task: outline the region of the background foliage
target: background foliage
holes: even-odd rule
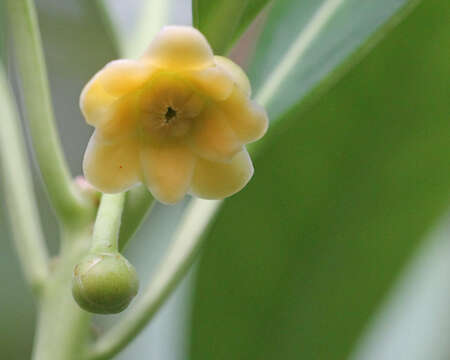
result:
[[[192,359],[346,359],[362,331],[399,272],[436,219],[447,208],[450,180],[449,66],[442,48],[448,48],[450,26],[444,20],[448,5],[438,1],[430,1],[423,4],[347,76],[306,113],[298,114],[295,108],[286,114],[292,126],[277,137],[255,165],[257,176],[243,193],[226,204],[211,232],[200,266],[194,310]]]
[[[312,107],[305,111],[303,105],[284,107],[282,121],[291,125],[278,129],[256,161],[256,176],[245,190],[227,202],[209,232],[205,250],[197,270],[189,331],[192,336],[188,347],[191,359],[347,359],[403,268],[427,233],[448,207],[450,185],[449,60],[450,5],[446,1],[429,0],[424,2],[369,55]],[[115,56],[112,47],[99,21],[92,14],[86,2],[65,2],[58,5],[48,0],[40,0],[39,12],[59,127],[73,173],[80,173],[81,158],[90,130],[82,121],[77,108],[77,98],[83,84],[98,68]],[[12,250],[5,218],[6,209],[0,204],[0,275],[3,285],[0,300],[0,344],[4,358],[24,359],[29,357],[34,319],[30,295],[25,288]],[[146,224],[143,232],[129,249],[130,258],[141,272],[167,247],[145,232],[152,224]],[[157,332],[144,332],[123,359],[143,359],[150,350],[155,358],[185,359],[186,354],[168,355],[144,348]],[[51,234],[56,231],[54,219],[45,202],[43,193],[39,193],[42,220]],[[227,45],[211,39],[215,48],[225,50]],[[154,221],[160,220],[167,209],[160,207]],[[201,28],[224,24],[209,21],[202,23]],[[238,35],[241,29],[229,33],[230,41]],[[235,1],[223,1],[231,10]],[[252,63],[266,59],[257,54]],[[211,10],[223,15],[225,10],[217,8]],[[427,354],[423,359],[434,359],[433,355]],[[420,327],[421,323],[411,323],[411,327]],[[165,329],[172,318],[166,317]],[[166,332],[171,341],[174,332]],[[180,299],[189,298],[184,291]]]
[[[240,0],[218,1],[192,0],[193,18],[193,22],[198,29],[203,33],[208,35],[208,39],[215,53],[226,53],[258,14],[269,2],[269,0]]]

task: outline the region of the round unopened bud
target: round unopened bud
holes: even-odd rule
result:
[[[72,292],[77,303],[85,310],[93,313],[106,314],[117,313],[122,311],[126,308],[137,293],[138,287],[138,280],[136,272],[133,266],[118,252],[106,253],[93,253],[88,255],[74,268]]]

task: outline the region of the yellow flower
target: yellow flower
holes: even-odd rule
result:
[[[253,174],[252,162],[244,145],[260,138],[267,130],[268,120],[264,109],[250,100],[250,83],[240,67],[224,57],[214,56],[208,42],[200,32],[191,27],[167,26],[162,29],[139,60],[118,60],[110,62],[91,79],[82,91],[80,102],[81,109],[86,121],[96,129],[88,144],[83,161],[83,170],[88,181],[102,192],[111,193],[123,191],[138,183],[144,182],[156,199],[164,203],[176,203],[187,193],[209,199],[220,199],[234,194],[245,186]]]

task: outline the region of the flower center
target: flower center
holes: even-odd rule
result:
[[[165,114],[165,123],[169,123],[173,118],[175,118],[177,113],[173,108],[169,106]]]
[[[181,137],[187,136],[192,128],[194,120],[203,108],[204,102],[202,98],[185,82],[172,75],[161,74],[154,79],[138,94],[139,98],[139,102],[141,123],[147,138],[155,142],[159,141],[180,140]]]

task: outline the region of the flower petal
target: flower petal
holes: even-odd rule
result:
[[[231,127],[227,118],[224,113],[213,104],[211,104],[201,112],[195,121],[192,137],[192,145],[195,152],[202,157],[214,161],[230,161],[234,155],[242,149],[242,143],[237,137],[234,131]]]
[[[221,67],[222,67],[228,71],[232,77],[234,81],[243,92],[250,98],[251,92],[251,87],[250,82],[243,69],[231,60],[225,57],[219,56],[214,56],[215,63]]]
[[[131,137],[115,142],[106,141],[98,130],[96,130],[90,140],[85,153],[83,161],[83,171],[88,182],[100,191],[107,193],[114,193],[123,191],[141,181],[139,169],[140,168],[139,157],[139,142],[137,138]]]
[[[181,106],[181,112],[182,116],[187,117],[185,118],[191,119],[198,116],[200,114],[204,107],[207,100],[197,94],[193,93],[189,99]]]
[[[200,70],[185,72],[182,76],[192,84],[195,89],[204,95],[214,100],[219,101],[226,99],[231,93],[234,85],[232,76],[220,66],[213,66]]]
[[[217,104],[227,116],[230,125],[236,133],[237,136],[242,142],[247,143],[257,140],[265,134],[268,126],[268,118],[264,109],[261,106],[250,100],[236,85],[231,95],[224,101]]]
[[[109,63],[92,78],[86,85],[82,91],[80,98],[80,108],[87,122],[92,125],[97,125],[105,121],[104,116],[108,117],[107,110],[118,98],[127,94],[143,85],[148,79],[153,70],[151,66],[134,60],[124,60],[116,60]]]
[[[109,140],[116,140],[120,138],[128,137],[137,133],[138,129],[137,124],[139,120],[138,95],[132,93],[124,96],[109,106],[104,115],[102,121],[97,124],[97,128],[101,130],[103,137]]]
[[[83,115],[87,123],[94,126],[101,122],[107,109],[116,99],[115,97],[108,93],[98,81],[99,73],[97,73],[85,86],[82,91],[80,97],[80,108]]]
[[[98,80],[105,90],[107,92],[114,96],[119,97],[124,95],[140,87],[147,81],[154,70],[155,69],[145,62],[127,59],[119,59],[121,60],[110,61],[98,74]]]
[[[208,199],[221,199],[232,195],[241,190],[248,182],[252,176],[254,171],[252,163],[247,151],[243,150],[236,155],[230,163],[213,162],[198,158],[195,169],[190,192],[198,197]]]
[[[185,145],[173,144],[168,145],[154,146],[148,145],[141,150],[141,157],[142,167],[146,185],[157,200],[166,204],[172,204],[177,202],[183,198],[189,188],[194,168],[195,159],[191,151]]]
[[[165,26],[156,36],[152,42],[144,55],[144,59],[157,67],[175,70],[200,68],[213,65],[213,55],[212,50],[204,36],[199,31],[194,28],[186,26]]]

